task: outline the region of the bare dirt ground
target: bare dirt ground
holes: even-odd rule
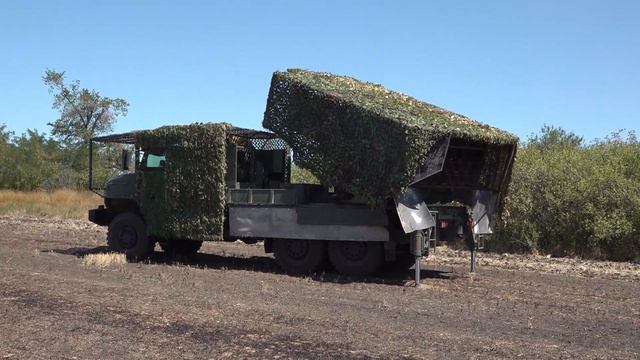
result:
[[[81,221],[2,217],[0,221],[0,359],[170,359],[267,358],[595,358],[640,359],[640,265],[525,256],[482,254],[478,273],[469,276],[467,253],[439,248],[436,255],[426,259],[423,287],[412,287],[411,273],[353,280],[331,273],[296,278],[282,273],[260,246],[235,243],[208,243],[197,257],[171,263],[158,251],[148,263],[98,263],[86,260],[87,255],[105,253],[105,229]]]

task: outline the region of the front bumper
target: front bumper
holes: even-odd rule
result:
[[[109,225],[112,220],[114,216],[113,212],[107,209],[102,206],[98,207],[99,208],[89,210],[88,215],[88,220],[98,225],[105,226]]]

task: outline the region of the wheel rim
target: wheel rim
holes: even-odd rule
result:
[[[121,246],[125,249],[130,249],[134,247],[137,243],[138,239],[137,238],[137,234],[134,228],[130,226],[124,226],[120,234],[120,242]]]
[[[309,252],[309,245],[307,241],[299,240],[286,240],[286,253],[288,257],[292,259],[299,260],[305,258]]]
[[[367,244],[364,242],[346,242],[341,244],[340,250],[345,259],[352,261],[358,261],[362,260],[366,257],[367,251]]]

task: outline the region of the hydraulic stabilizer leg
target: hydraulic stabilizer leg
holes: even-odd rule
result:
[[[421,273],[420,264],[420,256],[415,256],[415,280],[416,286],[420,285],[420,271]]]
[[[473,237],[473,245],[471,249],[471,268],[470,270],[472,273],[476,271],[477,267],[478,259],[478,250],[480,250],[484,249],[484,235],[480,234],[474,234]]]
[[[418,230],[413,232],[411,236],[411,242],[410,240],[411,248],[411,252],[415,258],[415,282],[416,286],[420,286],[421,266],[420,260],[423,254],[425,246],[425,238],[422,231]]]
[[[470,270],[472,273],[476,271],[477,256],[478,244],[478,239],[476,235],[476,234],[471,233],[466,236],[466,242],[467,246],[471,253]]]
[[[470,270],[472,273],[476,271],[477,255],[477,249],[474,247],[471,251],[471,268]]]

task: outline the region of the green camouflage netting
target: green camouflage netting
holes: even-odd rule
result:
[[[138,171],[138,200],[148,226],[149,235],[164,238],[174,238],[200,240],[217,240],[222,237],[223,231],[225,201],[226,149],[225,131],[231,127],[226,124],[194,124],[183,126],[165,126],[154,130],[140,131],[135,134],[136,146],[150,152],[166,153],[167,159],[165,166],[153,171]]]
[[[496,145],[517,144],[517,137],[511,134],[402,94],[388,90],[380,85],[362,82],[352,78],[324,73],[294,69],[273,74],[263,125],[280,136],[293,148],[297,164],[312,171],[325,184],[335,186],[355,194],[367,202],[376,202],[386,195],[392,187],[402,187],[410,183],[423,163],[432,145],[444,136],[451,135],[452,139],[466,140]]]

